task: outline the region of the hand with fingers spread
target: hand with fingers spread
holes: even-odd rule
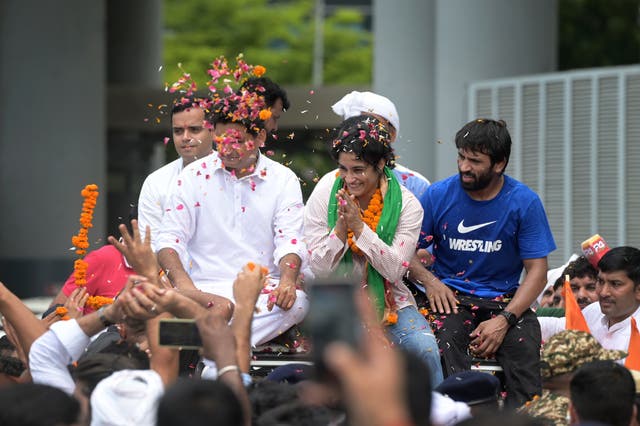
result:
[[[156,282],[160,268],[150,242],[151,231],[147,225],[144,241],[141,239],[137,221],[135,219],[131,221],[133,232],[131,235],[124,224],[119,225],[119,229],[122,238],[122,242],[110,235],[107,240],[124,255],[127,261],[138,274],[146,276],[150,280]]]
[[[68,311],[67,315],[71,318],[77,318],[83,315],[85,305],[89,297],[85,287],[78,287],[70,294],[64,305],[64,306]]]
[[[435,311],[442,314],[458,313],[458,302],[453,291],[438,279],[438,278],[434,276],[424,284],[425,289],[431,308]]]

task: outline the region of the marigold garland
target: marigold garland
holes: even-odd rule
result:
[[[383,206],[382,194],[380,188],[378,188],[372,197],[366,210],[361,212],[361,216],[362,220],[369,228],[375,232],[381,217]],[[350,248],[354,254],[360,255],[361,253],[360,249],[358,248],[353,240],[354,232],[349,229],[347,234],[348,236],[348,243]]]
[[[87,276],[88,263],[82,259],[86,255],[89,245],[88,236],[89,228],[93,227],[92,223],[94,210],[97,203],[97,199],[99,194],[97,185],[93,184],[89,184],[80,192],[84,200],[79,221],[81,226],[78,234],[72,237],[72,243],[79,258],[74,261],[74,273],[75,284],[80,287],[87,285]],[[101,296],[90,296],[85,305],[91,307],[96,310],[102,306],[108,304],[113,303],[113,299]]]
[[[61,318],[61,320],[69,320],[70,318],[68,315],[68,309],[65,307],[60,306],[55,309],[55,314]]]

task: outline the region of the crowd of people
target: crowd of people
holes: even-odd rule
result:
[[[136,207],[128,223],[120,225],[120,237],[87,254],[86,284],[78,285],[76,273],[71,275],[41,320],[0,282],[0,310],[6,335],[0,341],[0,424],[7,425],[339,425],[362,425],[545,424],[640,425],[640,339],[635,321],[640,321],[640,249],[614,246],[595,265],[582,255],[568,264],[557,281],[548,282],[548,256],[556,247],[543,205],[536,192],[506,174],[512,143],[505,121],[480,118],[466,124],[455,134],[458,174],[432,184],[420,174],[396,163],[393,145],[401,128],[398,114],[391,100],[371,92],[350,92],[332,107],[345,120],[334,129],[328,151],[338,168],[320,178],[305,205],[296,173],[260,152],[270,134],[278,129],[278,119],[290,106],[286,92],[270,79],[260,76],[247,79],[235,92],[211,98],[191,94],[177,97],[170,111],[172,139],[179,158],[147,176]],[[303,323],[311,303],[305,289],[316,280],[330,277],[355,286],[355,309],[343,316],[361,323],[358,344],[334,340],[319,357],[332,374],[320,377],[302,363],[279,367],[265,377],[251,377],[252,350]],[[182,350],[161,344],[158,330],[169,318],[194,319],[201,341],[200,350]],[[566,318],[575,298],[589,331],[573,330]],[[499,366],[500,377],[473,369],[475,363],[489,358]],[[86,303],[90,296],[114,297],[113,302],[94,309]]]

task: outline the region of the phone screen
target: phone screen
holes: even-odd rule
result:
[[[195,320],[189,319],[161,319],[159,325],[159,344],[162,346],[166,346],[187,349],[197,349],[202,347],[202,342]]]
[[[325,281],[315,281],[309,286],[310,310],[304,324],[310,336],[317,379],[326,380],[332,377],[326,368],[323,358],[324,349],[332,342],[337,341],[344,342],[357,349],[362,328],[358,313],[355,307],[354,298],[354,292],[355,284],[347,281]]]

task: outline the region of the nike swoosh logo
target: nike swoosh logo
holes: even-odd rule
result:
[[[459,224],[457,228],[458,233],[464,234],[480,229],[484,227],[492,224],[496,222],[496,221],[489,222],[481,224],[470,226],[468,226],[468,227],[464,225],[464,218]]]

